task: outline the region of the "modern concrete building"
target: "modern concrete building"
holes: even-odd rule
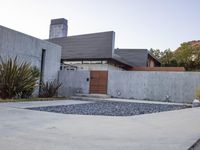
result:
[[[56,79],[58,75],[58,71],[60,70],[61,48],[61,46],[30,36],[17,31],[12,30],[2,26],[0,26],[0,56],[3,58],[12,58],[17,56],[20,61],[25,61],[31,63],[32,66],[36,66],[41,72],[41,80],[45,81],[52,80]]]
[[[177,96],[176,92],[171,91],[170,89],[178,89],[183,85],[192,84],[188,87],[193,90],[198,86],[196,81],[199,79],[199,74],[194,74],[194,81],[189,79],[191,74],[183,74],[183,76],[180,81],[176,77],[181,74],[172,74],[171,79],[167,76],[162,76],[166,73],[160,74],[158,82],[157,79],[157,73],[153,73],[151,77],[148,73],[140,74],[130,71],[135,69],[137,67],[151,68],[156,66],[160,66],[160,62],[146,49],[115,49],[115,34],[113,31],[72,36],[67,36],[68,28],[68,21],[62,18],[51,20],[49,40],[43,40],[0,26],[0,54],[1,58],[16,57],[23,61],[30,62],[32,66],[36,66],[40,70],[41,74],[40,80],[47,81],[53,80],[59,77],[59,82],[64,83],[59,93],[64,93],[60,95],[72,95],[76,93],[81,93],[90,94],[88,93],[108,94],[115,97],[129,96],[128,98],[139,98],[143,99],[147,98],[165,100],[163,96],[170,96],[177,99],[184,99]],[[64,63],[67,70],[81,70],[79,71],[66,71],[64,70],[60,71],[60,63]],[[169,81],[169,88],[165,89],[163,88]],[[194,97],[194,94],[190,94],[187,98],[189,99]],[[166,77],[165,84],[160,84],[160,81],[164,81]],[[148,89],[152,87],[155,87],[153,91],[145,89]],[[120,70],[130,70],[128,71],[118,71]],[[178,83],[183,83],[180,87]],[[138,68],[139,71],[144,68]],[[163,95],[159,95],[159,93],[164,93]],[[177,80],[176,85],[174,80]],[[165,90],[158,92],[161,89]],[[186,91],[189,89],[183,90],[180,91]],[[139,96],[144,95],[143,98]],[[157,83],[157,86],[153,84]],[[121,90],[120,87],[124,87]],[[192,90],[191,93],[195,93]]]
[[[131,70],[134,66],[141,67],[151,67],[160,66],[160,62],[152,55],[151,55],[147,49],[115,49],[115,32],[111,31],[107,32],[95,33],[82,35],[72,36],[67,36],[67,27],[68,27],[67,23],[68,21],[62,18],[60,19],[55,19],[51,20],[49,40],[47,41],[57,44],[61,46],[62,48],[61,62],[70,69],[99,70]]]
[[[112,31],[73,36],[67,36],[68,30],[68,21],[63,18],[51,20],[49,35],[49,40],[42,40],[8,28],[0,26],[0,56],[3,58],[13,58],[17,56],[20,61],[30,62],[32,66],[36,66],[40,70],[41,74],[40,81],[49,81],[58,78],[58,72],[60,69],[60,63],[64,64],[64,67],[69,70],[73,70],[78,69],[83,70],[93,70],[93,72],[91,71],[91,78],[87,81],[90,81],[90,87],[94,93],[98,93],[96,89],[100,90],[100,93],[106,93],[107,89],[108,70],[131,70],[135,66],[158,66],[160,65],[159,61],[154,58],[147,50],[139,50],[115,49],[115,32]],[[101,84],[97,89],[96,86],[97,80],[101,80]]]

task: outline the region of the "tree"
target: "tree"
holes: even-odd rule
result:
[[[171,49],[167,49],[164,51],[163,52],[158,49],[150,49],[150,51],[155,57],[161,61],[163,67],[185,67],[186,70],[191,71],[196,71],[200,70],[200,41],[191,41],[189,42],[185,42],[181,44],[179,48],[178,48],[174,51],[169,50]]]
[[[177,66],[176,60],[174,59],[174,55],[172,51],[169,49],[164,50],[163,52],[158,49],[152,49],[151,47],[150,52],[151,53],[161,62],[162,66],[166,67],[173,66]]]
[[[158,60],[159,58],[160,60],[162,53],[159,49],[155,49],[151,48],[150,51],[151,55],[152,53],[154,57],[155,56]]]
[[[160,60],[162,64],[162,66],[167,67],[176,67],[177,65],[176,59],[174,57],[174,53],[169,49],[167,49],[163,52],[161,52],[161,56]]]
[[[186,42],[181,44],[181,45],[174,53],[174,58],[176,59],[177,63],[178,66],[185,67],[187,71],[188,70],[192,71],[199,70],[200,70],[200,41],[189,41],[191,42]]]

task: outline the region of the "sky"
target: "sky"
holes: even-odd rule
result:
[[[116,36],[115,43],[115,48],[145,48],[149,49],[151,48],[163,50],[168,49],[174,50],[179,47],[181,43],[193,40],[200,40],[200,0],[0,0],[0,25],[28,34],[41,39],[47,39],[49,35],[49,25],[51,19],[60,18],[66,18],[68,21],[68,35],[76,35],[99,32],[110,31],[115,31]]]

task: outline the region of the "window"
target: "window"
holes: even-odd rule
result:
[[[90,61],[83,61],[83,64],[90,64]]]
[[[102,61],[100,60],[101,61],[96,60],[98,61],[92,60],[93,61],[88,60],[84,60],[82,61],[65,61],[62,63],[69,65],[83,64],[108,64],[108,61]]]
[[[101,61],[92,61],[89,63],[94,64],[101,64],[103,62]]]
[[[40,85],[43,81],[44,83],[44,76],[45,62],[46,50],[44,49],[42,49],[41,60],[40,73]],[[41,91],[41,85],[39,88],[39,94]]]
[[[69,65],[82,64],[82,61],[65,61],[62,63]]]

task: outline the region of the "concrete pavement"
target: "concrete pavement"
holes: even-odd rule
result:
[[[35,111],[23,109],[25,107],[29,107],[46,106],[50,104],[55,105],[82,103],[84,101],[58,101],[58,103],[54,102],[41,102],[9,103],[4,104],[0,103],[0,149],[5,150],[81,150],[122,150],[134,150],[132,149],[141,150],[186,150],[200,138],[200,108],[192,108],[181,110],[151,114],[128,117],[91,116],[74,115],[70,115],[54,113]]]

